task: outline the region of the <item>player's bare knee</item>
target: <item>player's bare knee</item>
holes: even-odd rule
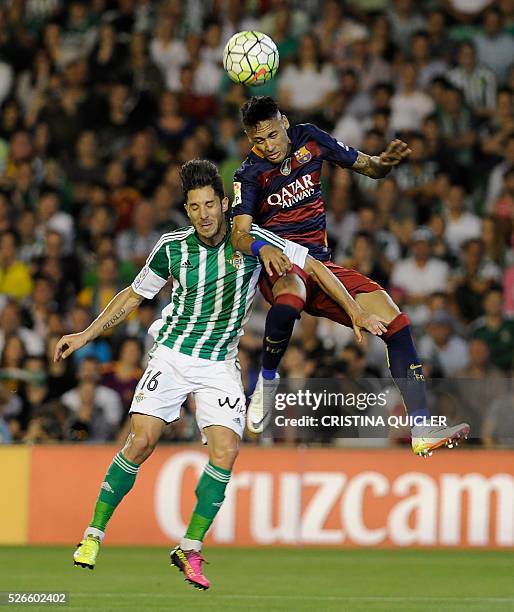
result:
[[[224,469],[231,469],[239,453],[239,449],[238,444],[230,443],[217,446],[210,451],[210,461],[215,465]]]
[[[135,463],[140,464],[146,460],[152,453],[159,440],[152,433],[143,431],[139,431],[131,433],[123,450],[124,456],[129,460]]]

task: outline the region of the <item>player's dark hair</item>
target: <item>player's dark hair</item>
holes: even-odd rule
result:
[[[206,187],[212,187],[217,196],[222,200],[225,196],[222,179],[215,164],[208,160],[194,159],[183,164],[180,170],[180,176],[185,200],[187,201],[188,192],[191,190]]]
[[[268,120],[274,118],[279,111],[278,105],[272,97],[268,96],[252,96],[241,108],[241,116],[244,127],[255,127],[259,122]]]

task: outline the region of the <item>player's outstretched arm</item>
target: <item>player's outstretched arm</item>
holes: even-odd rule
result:
[[[90,326],[81,332],[63,336],[58,342],[55,348],[54,357],[54,361],[67,358],[74,352],[101,334],[124,321],[131,312],[136,309],[144,298],[133,291],[132,287],[129,286],[120,292],[113,298],[102,312],[90,325]]]
[[[359,151],[357,158],[351,168],[359,173],[376,179],[385,177],[393,167],[397,165],[407,158],[411,151],[408,144],[398,139],[396,139],[388,144],[385,151],[378,156],[371,156]]]
[[[310,256],[307,257],[304,269],[307,273],[311,275],[325,292],[346,311],[352,321],[354,333],[359,343],[362,338],[361,329],[364,329],[375,335],[381,335],[387,331],[385,320],[375,315],[370,314],[363,310],[359,305],[352,297],[344,286],[334,274],[323,264]]]
[[[280,277],[292,268],[291,260],[278,248],[269,244],[262,244],[249,233],[254,218],[250,215],[239,215],[234,218],[233,222],[231,238],[233,247],[245,254],[259,256],[266,271],[271,277],[275,270]]]

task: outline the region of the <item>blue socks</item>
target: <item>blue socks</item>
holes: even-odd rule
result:
[[[388,355],[389,368],[392,376],[402,395],[409,417],[430,417],[426,393],[425,381],[420,361],[412,339],[411,328],[407,325],[385,339]]]
[[[275,303],[268,312],[266,320],[263,344],[262,363],[262,370],[263,378],[270,380],[275,379],[275,374],[281,359],[287,349],[293,330],[295,321],[299,314],[299,311],[291,305],[283,303]]]

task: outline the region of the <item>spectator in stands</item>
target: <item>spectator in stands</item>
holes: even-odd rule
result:
[[[97,137],[94,131],[88,130],[80,133],[75,147],[76,157],[68,162],[65,166],[68,177],[74,186],[74,190],[73,197],[75,201],[82,202],[86,202],[88,198],[87,185],[99,183],[103,177],[103,170],[101,165],[100,152],[98,145]]]
[[[492,213],[498,198],[501,194],[504,186],[504,177],[507,171],[514,167],[514,131],[512,131],[504,141],[504,148],[502,154],[503,160],[494,167],[490,173],[487,186],[486,205],[488,211]]]
[[[392,38],[406,54],[409,50],[409,46],[412,35],[416,32],[423,29],[425,23],[423,18],[416,10],[414,0],[393,0],[392,7],[389,11],[388,15],[392,28]]]
[[[465,105],[463,92],[452,84],[444,89],[442,94],[441,107],[438,112],[439,120],[441,128],[441,133],[448,147],[455,157],[457,163],[464,169],[468,167],[473,161],[473,148],[476,142],[476,134],[475,130],[476,126],[475,118],[470,109]]]
[[[486,65],[494,71],[499,81],[503,82],[507,75],[507,69],[512,62],[514,55],[514,41],[512,35],[504,31],[504,26],[502,14],[498,7],[492,6],[487,9],[483,14],[481,25],[482,29],[474,38],[478,56],[480,62]]]
[[[28,355],[41,355],[44,351],[44,346],[43,339],[34,331],[22,325],[21,314],[19,305],[14,300],[8,300],[0,313],[0,351],[2,350],[5,340],[9,335],[14,334],[20,337],[23,343],[25,351]]]
[[[165,80],[167,88],[172,91],[180,90],[180,69],[189,62],[189,56],[184,42],[176,36],[176,24],[171,17],[164,15],[160,15],[157,21],[153,38],[150,43],[150,57],[155,64],[161,71]]]
[[[464,243],[461,249],[461,267],[456,271],[453,281],[456,303],[461,317],[465,322],[469,323],[483,314],[483,297],[490,287],[500,281],[498,266],[485,261],[483,245],[479,239],[471,239]]]
[[[19,417],[20,423],[23,430],[27,429],[30,422],[34,417],[38,416],[41,406],[47,402],[50,398],[50,392],[46,370],[46,361],[44,357],[40,356],[29,356],[25,358],[23,365],[23,383],[19,395],[22,401],[22,411]]]
[[[488,169],[491,163],[500,161],[503,155],[507,140],[510,134],[514,132],[514,97],[512,89],[508,87],[501,87],[497,92],[494,111],[487,121],[481,126],[480,135],[480,149],[483,155],[487,157]]]
[[[159,113],[155,123],[156,134],[160,145],[165,148],[168,154],[172,155],[175,149],[179,147],[184,139],[192,134],[194,123],[191,119],[184,117],[180,111],[180,104],[178,95],[170,91],[164,91],[160,97],[159,104]]]
[[[105,255],[99,260],[97,270],[97,281],[94,287],[86,287],[77,295],[77,303],[86,308],[96,318],[112,299],[120,290],[118,261],[114,255]]]
[[[454,43],[449,35],[447,27],[448,16],[446,12],[440,8],[434,7],[427,15],[426,29],[429,35],[430,52],[432,56],[439,58],[448,59],[452,57],[454,48]]]
[[[30,295],[33,285],[29,269],[26,264],[17,258],[17,251],[18,243],[16,234],[12,231],[5,231],[0,236],[0,294],[20,300]]]
[[[279,77],[279,103],[285,112],[296,112],[301,111],[313,116],[320,112],[329,97],[335,90],[336,77],[332,65],[324,62],[318,49],[318,41],[314,35],[306,35],[301,39],[296,60],[293,64],[287,66]]]
[[[374,279],[383,286],[388,287],[388,275],[387,271],[389,262],[386,262],[387,270],[380,262],[384,261],[384,257],[378,254],[378,248],[373,234],[363,231],[359,231],[353,236],[352,253],[351,258],[342,261],[344,266],[356,270],[369,277]]]
[[[406,63],[402,66],[398,92],[391,98],[391,108],[392,112],[391,121],[391,127],[395,132],[420,130],[423,119],[435,111],[435,106],[432,98],[417,86],[417,72],[415,64],[411,63]]]
[[[141,268],[146,260],[148,255],[160,238],[160,234],[154,229],[155,221],[155,215],[153,205],[147,201],[140,201],[134,209],[132,217],[132,227],[120,233],[117,239],[117,253],[119,258],[124,261],[129,260],[133,262],[137,268]]]
[[[383,219],[377,214],[377,210],[372,205],[359,207],[357,215],[358,222],[357,229],[360,231],[367,232],[373,235],[380,254],[381,264],[385,271],[389,272],[391,265],[400,257],[400,247],[396,236],[387,229],[383,227]]]
[[[10,333],[4,337],[2,350],[0,354],[0,379],[4,388],[10,392],[15,393],[19,390],[21,381],[20,373],[26,358],[26,351],[22,339],[15,333]]]
[[[72,360],[64,360],[54,361],[55,347],[61,336],[60,333],[56,334],[48,334],[46,345],[46,367],[50,399],[60,400],[63,394],[70,390],[76,385],[76,381],[74,364]]]
[[[127,182],[133,186],[144,196],[150,196],[153,191],[160,182],[162,171],[162,166],[154,159],[154,142],[151,133],[147,131],[143,131],[134,135],[129,150],[129,155],[126,164],[126,172]]]
[[[481,228],[481,223],[479,218],[474,214],[465,210],[465,192],[463,186],[456,184],[451,185],[444,201],[445,229],[445,238],[448,244],[454,253],[458,253],[462,244],[473,238],[480,238]]]
[[[100,141],[100,145],[105,154],[109,156],[119,154],[129,143],[131,135],[137,131],[141,126],[141,118],[138,114],[137,100],[131,98],[131,92],[128,86],[125,82],[121,81],[112,86],[109,91],[106,111],[102,113],[101,122],[101,130],[99,130]]]
[[[67,407],[71,414],[81,422],[88,422],[94,417],[91,413],[94,408],[102,413],[104,422],[100,428],[103,439],[109,439],[120,424],[123,414],[123,408],[120,396],[116,391],[100,384],[101,378],[100,364],[95,357],[86,357],[81,363],[77,372],[78,385],[62,396],[62,402]],[[97,419],[93,419],[94,425]]]
[[[494,72],[486,66],[477,63],[476,51],[472,42],[468,41],[463,41],[460,45],[457,58],[457,66],[448,72],[448,79],[457,87],[463,91],[465,101],[477,116],[482,117],[488,117],[493,113],[496,101],[496,78]]]
[[[11,229],[12,223],[12,213],[11,208],[5,194],[0,192],[0,235],[7,231]]]
[[[488,344],[490,352],[491,362],[497,367],[506,372],[510,372],[513,366],[514,350],[514,321],[505,318],[503,314],[503,293],[501,287],[492,287],[486,293],[483,300],[483,305],[484,315],[475,321],[472,326],[472,337],[481,339]]]
[[[50,231],[59,233],[64,241],[63,250],[66,254],[71,252],[74,238],[74,222],[72,216],[62,210],[59,194],[54,190],[48,189],[41,193],[37,207],[37,222],[38,230],[40,237]]]
[[[340,64],[344,74],[354,74],[357,78],[357,90],[362,94],[358,97],[365,101],[368,96],[375,87],[383,83],[390,83],[393,78],[393,74],[390,64],[381,57],[379,53],[375,53],[371,47],[368,32],[361,27],[358,31],[354,32],[348,40],[349,45],[346,59]],[[367,106],[361,110],[363,116],[369,109],[369,102]],[[355,114],[355,105],[352,105],[348,108]]]
[[[505,261],[506,243],[508,236],[499,219],[491,215],[488,215],[482,218],[481,231],[481,238],[484,249],[484,258],[486,262],[498,267],[498,275],[502,274],[500,269],[504,267]],[[512,172],[510,181],[514,182],[514,174]],[[512,204],[512,211],[514,214],[514,198]],[[514,197],[514,185],[513,185],[512,193]]]
[[[77,255],[73,252],[65,253],[63,237],[59,231],[50,230],[43,236],[44,242],[44,251],[42,255],[33,262],[36,267],[37,272],[51,279],[55,285],[55,296],[59,309],[63,309],[68,307],[71,300],[81,288],[81,266]]]
[[[10,393],[0,381],[0,444],[7,444],[13,442],[13,437],[8,420],[8,412],[13,399],[19,399]]]
[[[469,362],[468,347],[466,342],[461,338],[455,334],[454,329],[455,321],[448,311],[440,310],[433,313],[427,327],[427,333],[420,339],[419,346],[420,357],[424,360],[426,359],[440,369],[443,376],[447,377],[451,376],[463,368],[467,367]]]
[[[414,325],[425,325],[429,319],[429,312],[426,304],[428,296],[436,292],[445,292],[448,286],[449,268],[447,263],[432,256],[432,232],[427,228],[419,228],[413,233],[411,243],[411,257],[397,261],[394,265],[391,277],[391,285],[402,292],[404,296],[405,309]]]
[[[98,36],[98,41],[90,56],[90,67],[91,73],[95,75],[95,80],[98,85],[105,86],[118,80],[121,65],[123,57],[123,49],[117,40],[116,31],[110,23],[103,23],[99,29]]]
[[[456,383],[461,405],[464,410],[464,416],[475,432],[480,432],[483,420],[490,407],[502,392],[507,391],[507,381],[503,378],[506,374],[491,364],[489,346],[485,341],[479,338],[472,338],[469,342],[469,363],[467,367],[455,372],[455,377],[459,379]]]
[[[405,164],[401,165],[395,175],[395,180],[403,195],[415,204],[417,222],[423,224],[427,222],[432,208],[432,200],[436,187],[435,183],[439,168],[440,161],[430,156],[424,136],[419,133],[413,133],[409,140],[412,152]]]
[[[112,351],[109,342],[101,336],[94,341],[88,344],[75,352],[73,358],[74,364],[78,367],[84,359],[93,359],[101,363],[107,363],[111,361]],[[70,314],[70,332],[76,333],[88,327],[92,320],[92,315],[88,309],[77,304],[72,310]]]
[[[63,401],[65,405],[70,411],[70,418],[68,424],[68,440],[75,442],[82,442],[86,441],[99,442],[105,442],[112,439],[114,428],[107,420],[107,416],[97,398],[97,389],[94,382],[88,381],[81,381],[77,388],[69,392],[63,396]],[[69,393],[74,393],[73,400],[73,409],[71,406]]]
[[[157,319],[160,314],[156,310],[156,305],[154,301],[144,300],[139,306],[135,317],[127,323],[127,328],[126,332],[129,337],[136,338],[144,348],[143,355],[147,354],[154,342],[153,337],[147,332],[153,322]]]
[[[149,105],[151,104],[153,98],[157,98],[165,88],[164,79],[162,73],[150,57],[145,35],[142,31],[134,31],[131,36],[129,46],[129,54],[123,66],[122,75],[127,82],[131,82],[132,88],[137,91],[143,96],[147,96]]]
[[[507,445],[512,446],[514,443],[514,399],[511,391],[498,396],[498,393],[488,410],[483,423],[481,435],[484,446],[491,447],[498,445]]]
[[[143,371],[140,366],[142,358],[142,348],[138,339],[131,337],[126,337],[120,345],[116,361],[103,365],[102,380],[102,384],[117,392],[121,399],[124,413],[128,413],[135,389],[143,373]]]
[[[10,65],[6,62],[0,59],[0,104],[2,104],[6,98],[7,98],[12,87],[14,76],[13,71]]]
[[[55,297],[55,285],[51,278],[41,275],[34,276],[34,284],[32,294],[23,302],[23,316],[30,328],[36,332],[41,338],[46,338],[48,331],[48,321],[50,313],[57,311],[57,303]]]
[[[411,49],[412,61],[416,71],[416,81],[418,86],[424,90],[426,90],[431,81],[437,76],[444,75],[447,70],[447,66],[440,56],[434,54],[431,48],[431,41],[430,34],[425,30],[421,30],[413,34],[411,41]]]

